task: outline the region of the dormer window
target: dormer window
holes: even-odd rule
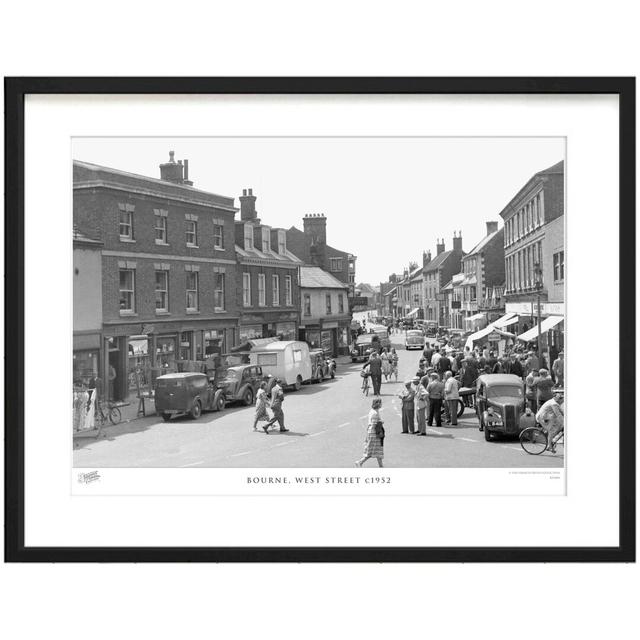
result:
[[[244,224],[244,247],[246,250],[254,248],[254,243],[253,226],[249,224]]]
[[[282,255],[286,254],[286,230],[278,230],[278,253]]]
[[[262,227],[262,253],[268,253],[271,251],[270,230],[268,227]]]

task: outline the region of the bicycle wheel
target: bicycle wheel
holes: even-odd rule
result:
[[[121,420],[121,413],[119,408],[117,407],[112,407],[109,411],[109,420],[113,425],[117,425]]]
[[[532,455],[538,455],[545,451],[547,447],[547,436],[545,432],[538,428],[534,427],[528,427],[521,432],[519,437],[522,448],[528,453]]]

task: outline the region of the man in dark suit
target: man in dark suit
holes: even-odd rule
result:
[[[510,369],[510,373],[518,376],[522,379],[524,375],[524,371],[521,363],[519,359],[516,354],[512,354],[511,356]]]

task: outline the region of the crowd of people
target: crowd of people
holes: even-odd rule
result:
[[[499,356],[486,347],[455,349],[445,343],[425,346],[414,377],[406,381],[398,395],[402,404],[402,433],[426,436],[427,426],[442,426],[443,416],[446,425],[456,426],[460,399],[468,407],[473,401],[473,393],[459,393],[464,389],[474,389],[477,378],[483,374],[511,374],[522,378],[525,390],[526,407],[521,428],[539,423],[548,431],[550,443],[563,426],[564,406],[564,353],[559,351],[549,367],[550,357],[546,351],[539,358],[535,351],[524,349],[522,345],[515,345]],[[355,465],[360,466],[370,458],[375,457],[381,467],[384,454],[384,430],[379,412],[382,405],[380,391],[383,374],[388,380],[393,373],[397,382],[398,356],[394,348],[382,348],[380,352],[372,351],[361,372],[371,377],[375,397],[368,418],[364,455]]]

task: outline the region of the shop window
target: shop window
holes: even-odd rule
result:
[[[225,273],[216,273],[215,276],[214,302],[214,306],[216,311],[223,311],[225,308]]]
[[[156,311],[168,312],[168,271],[160,270],[156,270],[155,275],[155,295]]]
[[[135,269],[120,269],[119,274],[119,303],[120,313],[135,313]]]
[[[265,274],[258,274],[258,306],[266,306]]]
[[[274,274],[272,277],[272,302],[273,306],[280,306],[280,297],[279,276]]]
[[[187,311],[198,311],[198,272],[192,271],[186,272],[186,305]]]

